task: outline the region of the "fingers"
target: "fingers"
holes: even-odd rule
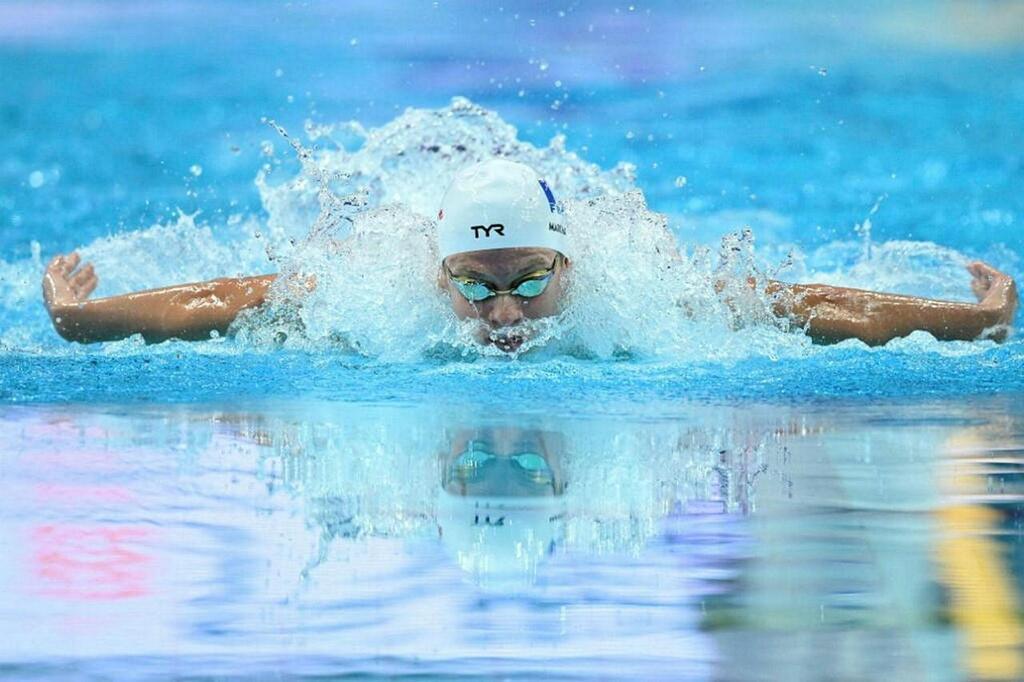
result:
[[[85,299],[95,290],[98,284],[98,277],[94,274],[75,288],[76,292],[80,299]]]
[[[87,263],[70,277],[68,282],[77,296],[83,299],[89,295],[96,287],[98,283],[98,278],[91,263]]]
[[[80,267],[81,259],[77,252],[72,254],[55,256],[47,266],[42,282],[44,300],[49,308],[55,305],[62,305],[85,300],[96,288],[98,284],[98,278],[91,263],[87,263]]]
[[[1012,323],[1017,307],[1018,297],[1014,280],[1008,275],[981,261],[975,261],[968,264],[967,268],[973,277],[971,285],[973,290],[979,301],[979,307],[998,314],[998,323],[993,327],[1004,327],[1002,331],[996,330],[989,334],[987,338],[992,338],[998,341],[1006,338],[1006,331]]]
[[[92,263],[88,263],[68,278],[71,285],[76,285],[87,278],[95,276],[95,275]]]
[[[59,254],[51,259],[46,268],[47,273],[64,275],[65,263],[67,256]]]
[[[61,268],[65,275],[70,275],[75,269],[79,265],[80,257],[77,252],[73,252],[62,259],[62,268]]]
[[[75,252],[65,255],[56,255],[48,264],[46,270],[48,273],[61,275],[66,277],[73,272],[80,262],[80,256]]]
[[[995,279],[1001,277],[1005,277],[1005,274],[982,261],[971,261],[966,267],[969,272],[976,277]]]
[[[980,302],[992,294],[993,290],[1005,286],[1005,281],[1010,279],[1008,276],[984,262],[979,260],[970,262],[966,265],[966,269],[971,273],[972,277],[971,287],[974,294]]]

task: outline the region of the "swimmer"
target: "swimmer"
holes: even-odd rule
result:
[[[437,285],[460,319],[477,319],[477,340],[512,354],[526,341],[523,322],[558,314],[568,297],[566,274],[573,268],[573,255],[568,233],[572,226],[562,223],[551,189],[530,167],[495,158],[459,171],[443,198],[436,225],[439,254]],[[93,266],[73,253],[56,257],[47,265],[42,284],[44,301],[57,333],[67,340],[82,343],[109,341],[140,334],[150,344],[170,339],[201,340],[225,334],[241,311],[263,305],[277,274],[218,279],[89,300],[99,281]],[[831,344],[851,337],[876,346],[921,329],[942,340],[1006,339],[1010,332],[1018,300],[1014,279],[981,261],[967,265],[977,303],[953,302],[816,284],[791,284],[770,280],[766,287],[775,314],[804,329],[816,342]]]

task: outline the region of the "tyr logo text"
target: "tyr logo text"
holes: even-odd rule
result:
[[[475,238],[479,239],[482,231],[484,237],[490,237],[492,232],[498,235],[504,236],[504,225],[500,224],[492,224],[488,226],[480,225],[473,226],[470,228],[474,233]]]

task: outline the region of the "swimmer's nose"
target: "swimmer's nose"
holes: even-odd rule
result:
[[[495,329],[517,325],[524,320],[524,316],[521,304],[515,297],[505,295],[494,298],[487,312],[486,318],[491,327]]]

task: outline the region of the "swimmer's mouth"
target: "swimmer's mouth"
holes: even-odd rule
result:
[[[517,351],[526,340],[524,336],[515,334],[513,335],[500,335],[502,336],[493,335],[487,340],[500,350],[506,353],[513,353]]]

